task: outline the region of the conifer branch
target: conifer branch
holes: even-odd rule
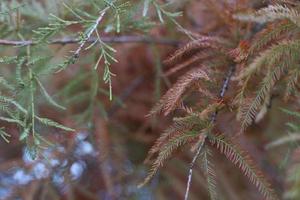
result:
[[[202,142],[198,144],[197,150],[194,156],[190,165],[189,172],[186,189],[185,196],[184,200],[188,200],[189,192],[191,184],[193,171],[193,168],[197,160],[205,143],[207,138],[207,133],[204,137]],[[226,92],[229,86],[230,80],[234,73],[235,69],[235,65],[232,65],[229,70],[226,76],[221,89],[220,92],[219,97],[221,101],[223,100]],[[215,122],[218,113],[217,109],[213,114],[210,121],[211,121],[211,124]]]
[[[191,184],[192,179],[193,171],[194,166],[197,160],[197,158],[198,158],[205,143],[207,136],[205,135],[203,140],[198,145],[197,150],[194,156],[190,165],[189,171],[187,184],[186,189],[184,200],[188,200],[189,192]]]
[[[146,36],[124,35],[122,36],[102,36],[101,39],[104,43],[132,43],[153,44],[170,46],[174,46],[176,47],[183,43],[182,41],[165,38],[151,37]],[[20,46],[37,45],[38,43],[31,40],[12,40],[0,39],[0,46]],[[50,45],[62,45],[75,44],[81,41],[77,38],[67,37],[64,38],[56,39],[54,39],[47,43]],[[85,42],[88,43],[92,43],[96,42],[98,38],[96,37],[91,37]]]
[[[280,19],[288,19],[292,22],[298,26],[299,26],[299,14],[297,10],[295,9],[290,8],[286,5],[274,4],[276,5],[270,5],[255,12],[256,13],[248,14],[238,14],[234,16],[237,19],[244,21],[251,21],[260,23],[271,22]]]
[[[166,115],[170,114],[179,104],[182,96],[186,91],[189,88],[194,85],[197,81],[201,80],[210,81],[210,78],[206,72],[200,68],[198,69],[193,69],[188,72],[180,78],[179,79],[167,92],[161,99],[157,104],[151,111],[150,114],[162,113]]]
[[[247,69],[238,76],[238,79],[245,79],[245,83],[247,84],[249,80],[248,79],[254,75],[254,73],[265,67],[269,68],[268,69],[254,98],[246,99],[242,102],[238,115],[238,118],[241,122],[241,134],[249,126],[251,125],[257,114],[260,110],[265,100],[269,96],[276,84],[284,74],[290,70],[293,66],[297,65],[299,55],[298,51],[300,43],[300,40],[291,40],[287,41],[283,41],[277,44],[266,50],[251,63]],[[293,83],[287,86],[292,87]],[[286,57],[289,59],[284,59]],[[241,89],[244,90],[245,88]],[[297,76],[296,79],[297,82]]]
[[[82,40],[80,45],[75,52],[74,55],[75,58],[78,58],[81,51],[86,43],[92,35],[96,30],[98,26],[102,20],[106,12],[109,8],[110,7],[107,7],[101,11],[99,16],[92,27],[90,29],[86,34],[84,39]]]
[[[215,145],[220,152],[226,156],[228,160],[229,160],[234,164],[239,167],[239,168],[243,173],[249,179],[251,183],[255,185],[262,194],[267,200],[278,200],[277,196],[263,175],[263,174],[255,165],[252,160],[250,156],[247,152],[242,150],[239,146],[233,142],[233,140],[226,139],[222,134],[216,136],[211,134],[209,139],[211,143],[211,144]]]
[[[217,186],[216,179],[216,174],[214,169],[214,165],[212,164],[210,160],[212,156],[212,153],[209,147],[206,145],[204,148],[203,153],[203,157],[202,159],[203,165],[202,167],[206,176],[206,178],[208,190],[210,197],[211,200],[219,200],[217,190],[216,184]]]

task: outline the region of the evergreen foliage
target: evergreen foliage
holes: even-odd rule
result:
[[[145,186],[178,150],[189,147],[194,155],[190,166],[185,196],[187,200],[192,179],[193,169],[198,157],[208,193],[212,200],[220,199],[218,184],[217,168],[214,163],[217,150],[227,160],[235,165],[257,189],[265,199],[278,199],[277,194],[252,157],[239,143],[238,137],[249,129],[247,128],[263,119],[267,113],[275,92],[287,102],[296,99],[298,94],[300,45],[299,35],[300,31],[300,3],[296,1],[274,1],[255,11],[242,11],[227,2],[228,13],[218,13],[224,27],[223,32],[217,31],[210,33],[196,33],[187,30],[177,21],[183,14],[172,7],[172,1],[149,0],[137,1],[115,0],[94,0],[80,1],[74,0],[58,1],[54,0],[41,3],[35,0],[23,4],[16,1],[5,1],[0,3],[0,36],[4,54],[0,59],[1,68],[0,85],[0,119],[6,126],[0,127],[0,136],[8,144],[12,137],[9,127],[14,126],[18,131],[18,140],[26,145],[26,150],[35,160],[43,148],[56,145],[47,137],[52,131],[70,134],[82,126],[93,132],[97,127],[95,115],[99,115],[104,119],[108,119],[110,114],[106,111],[105,103],[98,96],[103,96],[114,104],[122,105],[122,97],[114,96],[113,83],[121,74],[115,74],[113,67],[120,64],[116,56],[119,50],[112,44],[115,40],[108,41],[104,37],[133,33],[146,39],[151,28],[159,25],[164,26],[171,24],[188,38],[189,42],[179,48],[162,63],[168,69],[163,73],[158,62],[157,79],[163,78],[167,84],[170,76],[177,75],[177,80],[160,99],[149,113],[148,117],[156,117],[160,114],[172,117],[172,125],[161,134],[150,149],[146,160],[151,166],[149,173],[139,187]],[[287,123],[291,133],[267,144],[269,149],[300,140],[299,133],[300,127],[293,123]],[[238,132],[221,134],[219,114],[232,113],[239,123]],[[299,199],[299,163],[295,162],[290,171],[298,177],[289,176],[289,189],[284,196],[290,199]],[[75,124],[46,115],[41,111],[44,106],[50,107],[58,115],[71,115]],[[54,80],[61,74],[69,70],[73,74],[57,91]],[[70,44],[71,51],[62,56],[49,46]],[[299,112],[283,109],[284,112],[299,118]],[[300,156],[296,149],[294,155]],[[217,7],[211,6],[215,12]],[[71,68],[78,64],[79,68]],[[30,23],[35,18],[35,24]],[[85,59],[93,60],[87,63]],[[254,27],[258,30],[249,30]],[[79,106],[76,110],[71,108]]]
[[[102,32],[119,34],[130,31],[143,32],[153,26],[154,22],[147,17],[148,9],[152,7],[156,9],[159,20],[163,23],[165,17],[177,24],[175,18],[181,14],[167,11],[168,4],[162,4],[156,1],[146,1],[136,4],[126,1],[107,0],[103,1],[87,1],[79,2],[70,0],[62,2],[50,1],[43,5],[37,1],[32,1],[22,4],[15,1],[11,2],[1,2],[1,26],[6,32],[1,36],[13,40],[21,40],[16,45],[15,55],[9,55],[1,57],[0,61],[2,65],[11,68],[1,79],[1,100],[2,121],[13,123],[20,128],[20,140],[26,142],[30,149],[38,149],[45,140],[41,140],[43,132],[39,129],[39,125],[54,127],[71,133],[75,130],[65,126],[49,118],[39,116],[38,104],[45,102],[55,109],[65,111],[71,103],[80,102],[87,98],[91,100],[89,105],[80,117],[81,122],[90,121],[94,111],[94,106],[101,106],[104,117],[106,113],[101,102],[97,101],[98,93],[108,95],[109,99],[113,101],[112,80],[115,75],[112,71],[111,64],[118,62],[115,56],[116,50],[109,44],[102,40]],[[84,51],[89,51],[97,48],[99,52],[94,66],[90,66],[90,72],[78,75],[56,95],[48,92],[48,81],[67,68],[78,62]],[[55,54],[45,47],[54,43],[56,39],[65,35],[74,38],[77,44],[77,48],[64,57],[62,61],[58,63],[61,58],[54,58]],[[22,27],[34,17],[35,13],[40,14],[39,19],[41,23],[34,27],[32,32]],[[99,88],[100,79],[96,70],[103,67],[103,73],[102,79],[108,86],[108,91]],[[77,89],[84,80],[91,80],[90,91],[81,91]],[[7,142],[10,135],[3,130],[1,135]],[[72,33],[72,27],[80,27],[80,31],[76,34]],[[142,7],[144,12],[133,15],[135,10]],[[70,43],[70,38],[66,38],[59,42],[63,43]],[[136,22],[130,18],[137,18]],[[77,94],[72,93],[75,88]],[[49,11],[53,11],[47,16]],[[13,28],[8,30],[8,26]],[[46,21],[47,25],[43,25]]]
[[[299,21],[298,7],[294,7],[288,4],[274,4],[261,9],[253,13],[246,14],[242,13],[237,13],[234,17],[239,20],[263,23],[270,23],[252,39],[248,41],[242,41],[237,48],[232,48],[233,45],[219,38],[201,36],[175,52],[165,63],[171,65],[176,65],[168,74],[181,70],[195,62],[198,63],[196,70],[208,69],[202,64],[208,58],[207,52],[214,51],[213,57],[224,56],[227,60],[228,65],[238,65],[238,72],[233,81],[239,82],[240,87],[233,103],[234,107],[237,107],[237,117],[241,124],[241,133],[256,120],[260,120],[266,113],[267,107],[273,92],[279,81],[283,78],[288,80],[286,88],[285,100],[295,91],[298,80],[298,74],[299,42],[297,37]],[[237,148],[232,142],[227,142],[226,135],[216,136],[214,128],[215,118],[218,112],[227,106],[222,106],[210,113],[213,120],[201,129],[193,129],[193,133],[200,138],[196,142],[202,141],[203,145],[198,145],[198,151],[195,156],[190,169],[192,170],[194,161],[198,156],[201,150],[206,157],[205,143],[209,142],[223,153],[227,159],[237,165],[240,169],[267,199],[278,199],[262,174],[262,173],[253,166],[253,163],[247,154]],[[179,126],[186,128],[176,129],[177,137],[173,137],[167,138],[164,133],[149,153],[153,156],[153,148],[158,150],[157,160],[155,160],[151,172],[144,182],[148,182],[156,171],[158,167],[162,166],[162,161],[170,156],[171,151],[164,151],[165,148],[159,148],[167,145],[173,150],[173,141],[176,141],[176,147],[182,144],[187,144],[186,137],[182,137],[182,134],[188,135],[191,131],[189,127],[184,127],[191,123],[191,120],[184,125]],[[165,95],[151,113],[162,111],[166,115],[178,108],[181,103],[184,99],[182,92],[186,85],[190,85],[190,79],[186,76],[181,76],[178,81]],[[215,183],[212,171],[208,165],[205,168],[209,192],[212,199],[216,199],[215,190]],[[208,77],[217,77],[218,70],[213,71],[209,70]],[[252,83],[259,78],[262,82],[253,90]],[[221,91],[221,102],[223,101],[224,93],[228,86],[225,81],[225,87]],[[191,178],[189,178],[185,199],[187,200]],[[197,120],[196,126],[203,123],[203,120]],[[200,79],[198,85],[204,85]],[[206,89],[210,93],[214,93],[210,89]],[[203,133],[207,136],[200,137]],[[205,50],[206,55],[201,53]],[[195,108],[191,108],[192,113]],[[183,61],[183,64],[177,64]],[[205,141],[208,136],[209,140]]]

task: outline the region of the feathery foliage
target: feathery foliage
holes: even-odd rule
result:
[[[191,76],[195,72],[200,72],[203,78],[203,70],[207,67],[199,65],[188,72],[184,75],[180,77],[178,81],[173,85],[161,99],[151,112],[151,114],[163,112],[166,115],[177,108],[185,110],[188,116],[176,119],[175,124],[165,131],[155,143],[149,152],[147,160],[148,162],[153,155],[157,154],[156,159],[152,162],[152,166],[148,175],[140,186],[146,185],[155,174],[174,150],[185,144],[190,143],[194,140],[196,145],[202,143],[204,147],[200,146],[203,156],[203,168],[207,181],[209,194],[212,199],[217,199],[217,194],[215,177],[210,160],[211,154],[207,146],[210,143],[217,147],[225,155],[227,159],[231,161],[238,166],[241,170],[267,199],[277,199],[275,195],[263,176],[254,166],[252,162],[246,154],[238,149],[236,145],[230,143],[223,137],[213,136],[213,129],[216,116],[219,110],[225,107],[223,98],[226,90],[228,89],[228,81],[231,79],[227,79],[222,87],[220,95],[222,99],[216,103],[211,102],[216,100],[216,98],[211,98],[210,92],[211,88],[205,90],[203,98],[207,99],[207,104],[205,108],[201,110],[200,115],[195,113],[194,108],[187,108],[182,102],[183,98],[183,94],[188,88],[196,77],[200,85],[200,91],[203,90],[203,80],[198,80],[199,76]],[[202,37],[209,41],[205,44],[196,40],[186,45],[181,49],[177,50],[174,55],[169,58],[165,63],[169,65],[174,64],[183,60],[195,50],[201,51],[204,47],[210,49],[215,43],[220,44],[220,41],[212,37]],[[231,54],[223,53],[225,48],[215,48],[215,56],[217,55],[229,59]],[[276,72],[270,75],[270,79],[278,76],[281,72]],[[266,85],[264,91],[272,86]],[[189,121],[196,117],[197,121]],[[203,121],[205,119],[204,125],[199,126]],[[206,81],[210,80],[207,75]],[[215,76],[218,72],[213,72]],[[210,102],[213,106],[208,106]],[[218,54],[221,50],[222,54]],[[200,109],[196,105],[195,108]],[[213,75],[209,74],[210,78]],[[191,136],[189,133],[193,133]],[[188,140],[189,136],[191,140]]]
[[[257,165],[235,140],[225,134],[216,134],[225,128],[236,130],[230,117],[234,115],[240,123],[238,128],[242,131],[234,133],[236,137],[254,123],[258,123],[265,117],[275,93],[282,97],[287,101],[296,99],[298,94],[300,45],[299,35],[300,25],[299,2],[294,0],[279,0],[257,4],[267,6],[252,12],[240,12],[256,3],[249,1],[201,1],[209,17],[200,17],[203,22],[193,22],[181,23],[190,28],[194,26],[202,33],[188,32],[178,21],[178,17],[193,18],[193,13],[185,15],[176,8],[173,3],[187,5],[185,1],[174,1],[148,0],[139,1],[117,0],[95,0],[81,1],[73,0],[59,1],[55,0],[42,2],[33,0],[23,4],[18,1],[0,2],[0,43],[3,47],[3,55],[0,59],[1,68],[0,85],[0,119],[1,123],[0,136],[7,143],[15,138],[26,145],[26,152],[35,159],[46,146],[52,146],[52,138],[61,131],[68,133],[78,132],[82,129],[91,132],[99,132],[98,124],[102,119],[109,120],[115,111],[115,105],[123,107],[123,100],[131,96],[131,92],[117,90],[121,97],[114,96],[114,80],[124,72],[132,73],[136,63],[131,62],[132,58],[141,57],[139,53],[131,57],[118,46],[112,44],[130,41],[137,42],[165,44],[180,46],[182,41],[165,41],[159,38],[152,40],[148,39],[148,34],[163,35],[168,28],[173,32],[176,27],[191,40],[180,47],[161,64],[158,57],[156,61],[156,90],[160,90],[162,79],[169,88],[150,112],[149,117],[160,117],[155,114],[172,115],[172,125],[161,134],[151,148],[145,161],[151,165],[150,173],[139,186],[147,184],[176,152],[188,146],[194,155],[190,167],[185,198],[187,200],[194,165],[199,155],[206,188],[211,199],[219,199],[220,195],[217,184],[216,168],[213,163],[216,155],[211,154],[213,148],[220,151],[222,156],[235,165],[257,188],[266,199],[277,199],[275,193]],[[292,132],[267,145],[268,149],[299,139],[298,133],[300,128],[293,123],[287,123]],[[298,184],[297,180],[293,180],[291,193],[287,194],[287,198],[298,198],[294,191]],[[130,60],[130,70],[124,69],[120,60]],[[106,190],[110,190],[110,179],[105,182]],[[176,83],[170,85],[174,75],[178,75]],[[299,112],[285,111],[298,117]],[[299,174],[297,169],[292,172]],[[36,23],[30,23],[34,18]],[[128,90],[133,90],[130,84]],[[129,33],[134,36],[125,36]]]
[[[292,9],[285,5],[276,4],[274,5],[269,5],[268,7],[260,9],[253,14],[245,15],[247,14],[237,14],[235,17],[240,20],[249,21],[259,22],[260,23],[271,22],[275,20],[286,19],[290,20],[298,26],[299,26],[299,13],[294,9]]]
[[[213,166],[212,161],[209,159],[212,159],[212,153],[208,146],[205,146],[203,150],[202,161],[202,167],[206,177],[208,190],[209,191],[210,199],[213,200],[217,200],[218,198],[218,194],[216,186],[217,185],[216,180],[215,166]]]
[[[197,106],[187,107],[182,103],[189,95],[183,96],[183,94],[194,90],[188,88],[192,82],[186,76],[193,70],[205,70],[212,67],[214,71],[209,70],[209,77],[217,77],[225,72],[217,68],[219,63],[212,64],[207,61],[212,57],[216,59],[220,58],[223,65],[232,65],[234,62],[238,67],[238,73],[232,81],[238,82],[239,89],[235,93],[235,98],[230,103],[233,108],[237,108],[237,117],[241,123],[241,133],[254,122],[258,122],[266,115],[274,91],[283,80],[287,80],[285,98],[286,99],[292,95],[297,88],[298,77],[299,51],[299,42],[297,35],[299,32],[299,15],[296,7],[289,4],[275,4],[261,9],[253,14],[237,14],[233,17],[238,20],[264,23],[268,23],[264,29],[253,36],[255,37],[240,42],[238,47],[234,48],[230,41],[225,41],[219,37],[209,36],[209,37],[193,34],[194,38],[192,41],[178,50],[163,63],[168,66],[175,66],[167,71],[165,75],[169,76],[181,70],[192,69],[179,79],[161,99],[151,112],[151,114],[158,113],[164,113],[166,116],[177,108],[185,110],[188,115],[192,114],[197,110],[203,110],[209,106],[201,101],[201,107]],[[228,106],[225,102],[224,95],[228,87],[229,78],[227,82],[221,89],[221,99],[218,100],[225,104],[208,113],[208,127],[203,127],[207,136],[201,137],[196,143],[198,145],[200,140],[204,140],[204,147],[208,141],[218,149],[229,160],[239,167],[243,174],[255,185],[265,198],[270,199],[277,199],[273,190],[260,171],[256,168],[254,163],[250,157],[235,144],[228,139],[225,135],[215,136],[213,127],[215,122],[217,113]],[[161,148],[170,141],[181,138],[182,134],[191,128],[187,124],[176,131],[172,129],[167,130],[156,142],[150,151],[148,159],[158,153],[159,158],[164,158]],[[208,165],[205,167],[208,184],[208,189],[212,199],[216,199],[216,189],[212,171]],[[216,101],[214,87],[208,84],[203,97],[208,104]],[[152,170],[144,183],[148,182],[150,177],[158,170],[156,166],[160,166],[160,159],[153,166]],[[207,156],[207,152],[204,152],[205,158],[203,162],[208,164]],[[253,82],[261,82],[253,87]],[[200,151],[206,151],[199,145]],[[203,133],[199,129],[198,133]],[[166,157],[169,157],[168,152]]]
[[[211,80],[210,79],[206,72],[201,69],[193,69],[180,78],[173,86],[161,99],[157,106],[152,109],[151,114],[159,113],[163,113],[167,115],[171,112],[177,107],[179,106],[181,100],[183,95],[188,88],[193,86],[198,81],[202,79],[207,81]]]
[[[287,81],[285,99],[287,100],[296,89],[298,78],[298,74],[299,42],[296,36],[299,31],[297,24],[299,20],[298,17],[298,11],[294,8],[288,8],[287,6],[279,5],[272,5],[260,10],[251,17],[242,17],[242,19],[250,21],[259,21],[263,22],[274,21],[275,19],[284,20],[277,23],[273,22],[260,32],[257,35],[255,39],[250,46],[249,51],[245,53],[244,60],[239,59],[239,61],[249,65],[237,75],[236,79],[240,81],[242,86],[236,98],[238,105],[239,103],[238,119],[240,119],[242,132],[255,121],[258,114],[263,109],[268,97],[271,97],[277,82],[284,77]],[[249,84],[254,77],[255,74],[255,78],[260,75],[262,81],[260,85],[254,93],[254,95],[247,91]],[[290,21],[284,21],[287,17]],[[262,20],[263,16],[266,20]]]
[[[254,184],[265,197],[267,199],[277,199],[276,195],[275,195],[273,190],[271,189],[269,184],[265,179],[261,172],[254,166],[253,162],[249,156],[245,151],[240,150],[240,147],[233,143],[227,139],[226,140],[222,134],[221,134],[216,136],[214,135],[209,135],[210,142],[218,148],[222,154],[223,154],[233,163],[240,168],[244,175],[248,177],[250,181]]]
[[[89,102],[77,118],[83,124],[90,124],[94,115],[99,109],[103,116],[108,117],[105,109],[99,98],[100,94],[107,96],[113,101],[112,80],[115,75],[111,69],[111,65],[118,62],[115,56],[116,52],[115,48],[102,40],[102,34],[120,34],[128,31],[145,32],[155,25],[155,20],[148,18],[148,8],[152,7],[157,10],[157,19],[162,22],[171,21],[179,26],[176,20],[180,13],[168,11],[169,4],[162,4],[157,1],[143,1],[136,4],[125,0],[85,1],[79,3],[71,0],[62,2],[56,1],[48,1],[43,4],[36,1],[32,1],[22,4],[15,1],[9,2],[1,2],[0,9],[0,28],[6,32],[1,33],[1,37],[16,41],[16,51],[11,55],[0,57],[0,63],[8,69],[0,78],[1,94],[0,100],[1,104],[1,120],[15,125],[20,131],[19,139],[28,145],[29,152],[35,157],[41,144],[51,143],[42,136],[47,126],[74,133],[74,128],[70,128],[48,117],[39,115],[40,107],[45,103],[54,108],[56,112],[66,113],[72,104]],[[60,74],[77,64],[81,66],[82,75],[74,75],[74,79],[67,83],[60,93],[53,93],[53,87],[48,83],[56,78],[56,74]],[[66,55],[60,56],[48,49],[46,45],[59,44],[68,44],[73,43],[77,46]],[[84,53],[92,50],[95,50],[95,62],[89,69],[89,73],[85,71],[80,58],[84,57]],[[101,69],[103,74],[102,79],[104,83],[108,84],[108,91],[101,87],[101,80],[98,74]],[[35,18],[39,21],[27,30],[25,25]],[[3,130],[1,136],[6,142],[10,135]],[[143,13],[134,14],[136,10],[141,8],[145,9]],[[82,83],[89,81],[88,88]],[[121,101],[116,97],[112,103]],[[163,20],[164,16],[168,19]]]

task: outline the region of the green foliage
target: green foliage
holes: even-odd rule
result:
[[[39,79],[35,77],[35,79],[41,90],[46,100],[52,105],[63,110],[67,109],[66,108],[58,104],[48,93],[44,87]]]
[[[217,200],[218,198],[218,193],[217,188],[215,167],[210,159],[212,159],[212,153],[208,146],[205,146],[203,150],[202,161],[202,167],[206,177],[208,190],[209,191],[210,199],[213,200]]]
[[[91,124],[95,112],[100,112],[103,117],[107,117],[107,113],[99,97],[101,95],[107,96],[114,103],[120,104],[120,100],[116,96],[113,100],[112,80],[115,75],[112,71],[111,65],[118,62],[115,56],[116,50],[112,45],[102,40],[102,34],[121,34],[129,31],[145,33],[155,25],[157,20],[151,19],[141,12],[147,6],[152,6],[157,9],[158,21],[165,17],[176,23],[175,18],[180,14],[168,11],[168,5],[162,5],[155,1],[132,2],[123,0],[87,1],[78,1],[74,0],[60,1],[55,0],[47,1],[43,4],[35,0],[29,2],[21,3],[14,1],[5,1],[0,3],[0,21],[1,39],[10,39],[16,41],[14,51],[0,58],[0,62],[6,69],[0,79],[1,95],[0,93],[1,121],[14,124],[20,130],[19,139],[28,145],[27,150],[35,158],[42,143],[51,144],[45,136],[48,131],[47,127],[57,128],[70,133],[76,130],[65,126],[48,117],[43,117],[39,115],[40,106],[46,103],[62,114],[77,103],[84,103],[85,107],[76,117],[80,124]],[[88,71],[82,67],[79,73],[74,75],[73,79],[66,83],[62,90],[53,92],[49,82],[54,79],[55,75],[73,66],[82,64],[81,58],[84,52],[90,52],[94,50],[96,61],[90,66]],[[74,43],[78,46],[67,55],[61,56],[65,58],[61,62],[57,63],[60,59],[46,47],[54,43],[61,44],[68,44],[69,42]],[[103,73],[103,82],[108,85],[108,92],[102,87],[102,82],[98,74],[101,69]],[[1,129],[1,137],[7,142],[10,135]],[[4,52],[10,47],[3,47]],[[83,82],[89,82],[84,86]]]
[[[266,148],[270,149],[271,148],[275,148],[282,145],[291,144],[297,144],[300,139],[300,135],[299,133],[300,129],[300,125],[295,123],[289,122],[287,122],[286,125],[289,129],[288,134],[277,139],[273,141],[266,145]],[[287,109],[281,108],[282,111],[290,116],[294,117],[298,119],[300,118],[300,113],[295,111],[292,111]]]
[[[219,199],[215,169],[212,161],[214,157],[210,148],[217,148],[225,158],[237,166],[240,170],[258,189],[267,200],[277,198],[270,186],[249,155],[227,136],[218,134],[217,114],[223,110],[235,111],[240,123],[242,132],[253,123],[263,117],[274,92],[282,82],[286,82],[284,96],[287,100],[296,93],[300,70],[299,65],[300,50],[299,29],[300,21],[298,9],[294,4],[272,4],[253,13],[238,13],[232,18],[223,20],[232,30],[220,34],[215,30],[216,36],[206,36],[188,31],[177,22],[177,18],[182,16],[182,12],[173,11],[170,2],[166,3],[156,0],[130,1],[122,0],[94,0],[82,1],[70,0],[62,2],[57,0],[47,1],[43,4],[33,0],[28,3],[22,4],[16,1],[0,2],[0,38],[8,39],[15,48],[3,47],[4,56],[0,58],[1,69],[0,84],[0,120],[5,124],[13,125],[18,131],[18,139],[27,145],[26,150],[33,159],[37,157],[40,149],[54,144],[47,137],[51,130],[73,132],[81,126],[94,131],[96,115],[108,119],[108,114],[103,101],[103,95],[112,102],[122,104],[121,100],[113,95],[113,80],[115,75],[111,66],[118,66],[117,51],[113,45],[103,39],[104,35],[117,36],[128,32],[146,35],[152,27],[170,22],[192,40],[177,51],[165,61],[165,65],[172,66],[166,74],[171,75],[176,72],[187,70],[166,93],[152,110],[149,115],[160,114],[168,115],[175,113],[172,124],[157,140],[149,152],[147,161],[151,161],[152,166],[148,175],[140,186],[144,185],[150,181],[161,167],[183,146],[188,146],[196,153],[191,165],[189,181],[191,181],[193,162],[197,160],[198,152],[202,159],[202,170],[205,177],[208,191],[211,199]],[[240,43],[239,47],[235,48],[245,32],[243,25],[236,20],[264,23],[268,23],[256,36]],[[288,123],[293,133],[272,143],[269,147],[277,146],[289,141],[299,139],[297,133],[300,129],[296,124]],[[64,45],[74,44],[66,55],[60,55],[52,45]],[[61,122],[66,113],[72,113],[72,120],[75,119],[76,127],[68,127]],[[238,90],[230,92],[233,100],[228,103],[226,94],[230,81],[235,81]],[[57,77],[58,73],[65,75],[66,79],[58,92],[56,84],[51,84]],[[12,139],[11,133],[6,133],[6,127],[1,127],[0,137],[7,143]],[[54,120],[49,111],[49,116],[43,116],[42,106],[60,115]],[[158,79],[162,75],[160,63],[158,63]],[[299,113],[285,110],[289,114],[299,117]],[[197,97],[197,103],[191,103],[190,99]],[[230,69],[227,76],[224,69]]]
[[[283,146],[289,146],[289,149],[287,159],[287,163],[284,167],[286,174],[285,180],[287,184],[283,197],[286,199],[298,199],[300,196],[299,190],[300,178],[300,173],[299,146],[300,136],[299,132],[300,128],[299,121],[300,117],[300,113],[299,112],[281,108],[281,110],[289,116],[292,117],[296,118],[298,120],[295,122],[287,122],[286,124],[288,128],[288,130],[287,134],[276,139],[267,144],[266,147],[269,151],[278,149]]]

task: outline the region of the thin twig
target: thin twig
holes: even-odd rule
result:
[[[107,8],[106,8],[100,12],[100,14],[92,28],[91,28],[84,39],[80,44],[80,45],[74,53],[74,57],[77,58],[78,58],[81,51],[86,43],[90,38],[94,32],[95,31],[102,20],[106,12],[109,8],[108,6]]]
[[[109,43],[136,43],[157,44],[174,46],[178,46],[181,42],[175,40],[163,38],[156,38],[141,36],[119,36],[107,37],[103,36],[105,37],[101,37],[101,41]],[[78,48],[75,52],[75,56],[76,58],[86,43],[94,43],[98,41],[98,37],[92,37],[92,35],[96,30],[103,18],[106,12],[109,8],[110,7],[107,7],[101,11],[93,26],[86,35],[86,36],[83,41],[77,38],[69,38],[55,39],[49,42],[48,44],[59,44],[63,45],[76,43],[81,42],[79,47]],[[36,45],[39,43],[31,40],[12,40],[0,39],[0,46],[21,46]]]
[[[232,77],[235,69],[235,65],[232,65],[229,70],[224,81],[220,92],[219,95],[220,100],[223,100],[224,98],[225,92],[227,91],[231,77]],[[216,110],[214,114],[213,114],[211,118],[211,122],[215,122],[217,114],[218,114],[218,110]]]
[[[192,160],[191,164],[190,165],[188,178],[186,190],[185,194],[185,198],[183,199],[188,200],[189,191],[191,183],[192,176],[193,172],[193,168],[196,162],[197,158],[198,158],[203,147],[206,139],[206,136],[201,143],[200,142],[198,148],[197,146],[197,151],[195,155]]]
[[[186,189],[184,200],[188,200],[189,192],[191,184],[193,171],[193,168],[197,160],[206,141],[207,137],[207,135],[205,135],[202,142],[198,144],[197,150],[194,156],[190,165],[189,172]],[[220,100],[223,100],[225,94],[228,88],[230,81],[235,69],[235,65],[232,65],[229,70],[224,81],[222,85],[221,92],[220,90],[219,96]],[[216,120],[216,116],[217,118],[218,111],[216,110],[211,117],[211,123],[214,123]]]
[[[154,44],[170,46],[178,46],[183,43],[183,42],[176,40],[165,38],[150,37],[144,36],[124,35],[126,36],[103,36],[102,35],[101,40],[106,43],[137,43],[150,44]],[[0,46],[20,46],[37,45],[38,43],[31,40],[17,41],[19,40],[12,40],[0,39]],[[66,37],[67,38],[55,39],[52,40],[47,44],[52,45],[60,45],[75,44],[81,41],[79,39]],[[91,37],[85,42],[88,43],[93,43],[97,41],[97,37]]]

